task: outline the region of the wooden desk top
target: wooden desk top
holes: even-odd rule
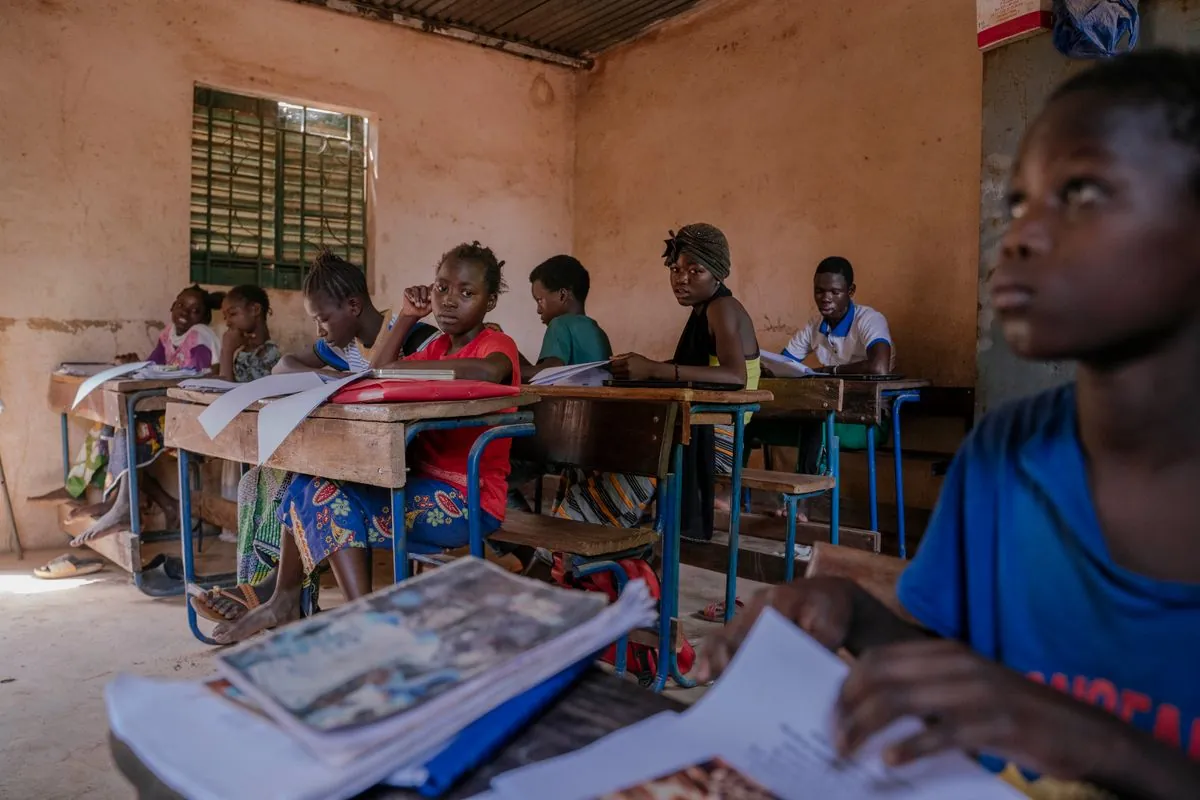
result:
[[[890,409],[890,401],[883,393],[919,389],[931,385],[927,379],[904,379],[877,381],[847,379],[830,376],[798,378],[762,378],[759,387],[773,392],[774,401],[764,405],[761,415],[765,417],[812,417],[834,411],[838,422],[870,425],[879,424]]]
[[[184,379],[165,380],[138,380],[118,379],[105,382],[81,401],[79,405],[72,408],[79,386],[88,378],[80,376],[51,373],[47,399],[51,410],[118,428],[125,428],[125,403],[128,396],[137,392],[168,389]],[[151,397],[140,401],[137,407],[139,411],[162,411],[165,407],[165,397]]]
[[[443,796],[443,800],[458,800],[472,797],[486,790],[493,778],[505,772],[578,750],[613,732],[664,711],[681,711],[684,707],[679,703],[594,668],[580,682],[526,728],[488,763],[477,770],[452,791]],[[114,760],[119,770],[135,788],[140,798],[158,800],[182,800],[182,796],[173,791],[144,765],[122,740],[110,734],[109,741]],[[414,800],[420,796],[414,791],[378,787],[359,796],[373,800]]]
[[[409,422],[426,419],[437,419],[480,416],[497,413],[510,408],[527,406],[538,402],[539,398],[536,394],[523,390],[519,395],[513,396],[457,401],[346,404],[326,403],[315,409],[309,416],[313,418],[386,423]],[[202,405],[209,405],[222,396],[221,393],[189,390],[176,387],[168,390],[167,396],[170,400]],[[258,402],[248,407],[244,413],[258,411],[264,406],[265,402]]]
[[[267,466],[301,474],[317,474],[330,479],[355,482],[386,488],[400,488],[406,483],[406,423],[429,419],[483,416],[538,402],[538,397],[526,392],[516,396],[430,403],[354,404],[324,404],[302,421],[288,436],[266,462]],[[164,440],[167,447],[246,464],[258,464],[258,403],[239,415],[213,439],[200,426],[199,416],[220,394],[177,389],[169,389]]]
[[[567,386],[536,386],[530,385],[522,388],[541,397],[556,397],[599,400],[628,401],[665,401],[689,404],[765,404],[772,400],[772,393],[763,389],[751,390],[718,391],[675,387],[628,387],[613,386],[591,387]]]

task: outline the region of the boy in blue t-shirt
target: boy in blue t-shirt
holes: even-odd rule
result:
[[[613,355],[608,337],[596,322],[585,314],[585,303],[590,287],[590,275],[578,260],[568,255],[556,255],[537,266],[530,274],[531,292],[536,303],[539,316],[547,328],[536,364],[531,364],[522,356],[522,380],[526,382],[543,369],[608,360]]]
[[[969,437],[954,462],[919,554],[900,580],[897,598],[921,627],[904,622],[850,581],[814,578],[774,589],[733,622],[707,652],[706,675],[719,673],[765,603],[772,605],[831,648],[845,647],[860,657],[844,685],[839,704],[839,748],[848,753],[899,716],[924,719],[925,729],[887,753],[896,764],[955,747],[1056,779],[1085,782],[1127,797],[1200,798],[1200,556],[1196,500],[1200,482],[1200,261],[1200,55],[1151,51],[1106,62],[1064,83],[1027,133],[1014,168],[1010,198],[1011,217],[990,291],[1009,346],[1026,359],[1079,361],[1076,382],[990,413]]]

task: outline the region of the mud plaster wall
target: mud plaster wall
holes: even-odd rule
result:
[[[24,546],[57,546],[63,541],[49,510],[22,500],[62,484],[57,419],[45,406],[47,374],[61,360],[100,360],[124,351],[148,352],[176,293],[187,283],[191,107],[194,82],[366,113],[378,132],[371,280],[377,296],[396,299],[406,285],[427,280],[439,253],[462,240],[481,239],[508,261],[514,291],[503,299],[494,318],[530,352],[542,335],[524,279],[535,260],[571,247],[575,77],[563,70],[389,26],[277,0],[6,0],[0,13],[0,244],[0,396],[8,408],[0,417],[0,444]],[[297,293],[275,293],[272,332],[286,347],[299,346],[310,334]],[[0,523],[0,550],[7,547],[7,522]],[[74,429],[73,450],[81,440],[81,429]]]
[[[858,271],[859,300],[886,313],[898,346],[900,370],[948,385],[973,386],[976,321],[980,60],[974,41],[974,4],[968,0],[772,2],[729,0],[700,10],[602,58],[596,70],[580,77],[576,158],[575,251],[594,274],[590,312],[608,326],[615,346],[662,358],[672,351],[686,314],[675,306],[659,256],[667,229],[701,219],[721,226],[731,241],[734,267],[731,286],[752,314],[763,346],[776,349],[814,312],[810,275],[819,259],[835,253],[849,257]]]

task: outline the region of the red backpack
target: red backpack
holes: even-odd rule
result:
[[[574,577],[566,567],[563,554],[555,553],[552,577],[556,583],[571,588],[604,593],[614,602],[618,595],[613,574],[609,572],[599,572],[583,578]],[[658,673],[657,649],[644,644],[627,642],[626,667],[644,685],[650,685]],[[652,597],[656,600],[660,599],[661,589],[658,578],[651,566],[644,559],[628,558],[617,562],[631,581],[640,578],[645,581]],[[678,664],[681,673],[686,675],[694,665],[695,653],[693,646],[684,638],[678,657]],[[616,643],[608,647],[601,656],[602,661],[615,665],[616,659]]]

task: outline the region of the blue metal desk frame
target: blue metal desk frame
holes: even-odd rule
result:
[[[920,401],[920,389],[904,389],[902,390],[886,390],[881,393],[883,397],[891,400],[891,410],[895,485],[897,508],[897,528],[899,540],[899,558],[907,559],[905,508],[903,486],[901,433],[901,408],[905,403]],[[867,451],[870,527],[871,531],[879,531],[878,516],[875,426],[867,426]]]
[[[479,463],[484,450],[489,443],[499,438],[518,438],[533,435],[532,412],[519,411],[485,416],[421,420],[401,424],[405,425],[405,444],[410,445],[417,434],[425,431],[488,427],[475,442],[468,456],[468,486],[476,489],[468,492],[468,506],[471,554],[477,557],[484,556],[479,490]],[[188,478],[189,452],[179,449],[179,489],[181,528],[181,553],[186,585],[196,583],[192,532],[190,523],[192,512],[190,482]],[[409,576],[409,565],[406,530],[404,525],[405,487],[390,487],[393,522],[393,561],[395,580],[403,580]],[[219,644],[199,631],[196,611],[189,602],[185,603],[189,628],[197,639],[206,644]]]
[[[130,533],[140,542],[165,541],[176,537],[176,532],[166,531],[143,534],[140,515],[140,497],[136,451],[137,446],[135,413],[137,404],[148,398],[164,396],[168,390],[164,388],[139,391],[128,394],[124,399],[126,415],[126,436],[127,456],[129,467],[125,478],[128,482],[130,509]],[[177,596],[184,592],[184,585],[165,589],[154,586],[147,582],[139,562],[132,575],[135,586],[150,597]],[[69,412],[62,412],[60,416],[60,429],[64,487],[68,479],[71,468],[69,438]],[[104,391],[103,385],[96,391]]]

